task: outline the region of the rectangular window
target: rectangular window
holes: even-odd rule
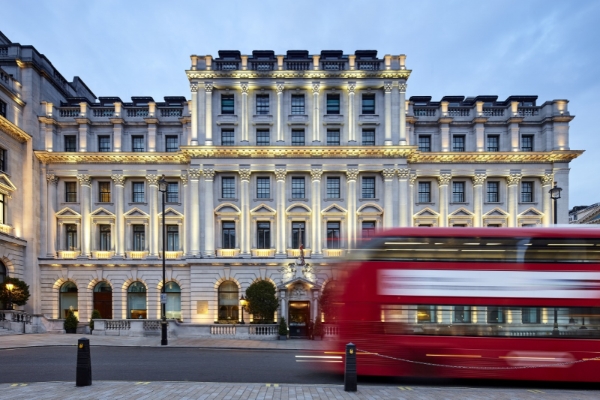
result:
[[[256,114],[259,115],[268,115],[269,113],[269,95],[267,94],[260,94],[256,96]]]
[[[453,197],[452,201],[455,203],[462,203],[466,201],[465,198],[465,182],[453,182]]]
[[[487,307],[487,323],[504,323],[505,321],[505,313],[503,308],[499,307]]]
[[[525,151],[530,152],[534,151],[534,136],[532,135],[522,135],[521,140],[521,151]]]
[[[235,114],[234,101],[234,95],[232,94],[222,94],[221,97],[221,114]]]
[[[145,226],[143,225],[134,225],[132,226],[133,230],[133,251],[144,251],[145,249]]]
[[[64,138],[64,145],[65,143],[64,151],[67,152],[75,152],[77,151],[76,146],[76,141],[77,143],[76,136],[74,135],[65,135]]]
[[[77,245],[78,242],[77,237],[77,225],[73,224],[67,224],[66,227],[66,250],[72,251],[77,250],[78,246]]]
[[[171,203],[178,203],[179,201],[179,186],[178,182],[167,182],[166,202]]]
[[[373,237],[375,233],[375,229],[376,225],[375,221],[363,221],[362,224],[362,238],[365,239]]]
[[[305,144],[305,131],[303,130],[292,130],[292,146],[304,146]]]
[[[500,201],[499,194],[499,182],[487,182],[487,201],[492,203],[496,203]]]
[[[7,103],[1,100],[0,101],[0,116],[7,118]]]
[[[257,180],[257,198],[266,198],[266,199],[270,198],[270,178],[266,177],[258,177]]]
[[[456,323],[470,323],[471,321],[471,313],[470,306],[454,306],[453,308],[454,313],[453,322]]]
[[[235,144],[234,131],[232,130],[222,130],[221,133],[221,144],[224,146],[234,146]]]
[[[235,222],[223,221],[222,224],[222,249],[234,249],[235,247],[236,239]]]
[[[327,222],[327,249],[339,249],[341,248],[340,222]]]
[[[327,94],[326,105],[326,112],[328,115],[335,114],[340,114],[340,95],[338,94]]]
[[[362,145],[367,146],[374,146],[375,144],[375,130],[370,129],[366,129],[362,131]]]
[[[7,205],[5,201],[5,197],[4,194],[0,194],[0,224],[7,224]]]
[[[291,114],[296,115],[304,115],[305,113],[305,99],[304,95],[292,95],[291,98]]]
[[[301,245],[305,245],[305,222],[292,222],[292,248],[295,249],[299,249]]]
[[[418,305],[417,308],[417,323],[437,323],[437,313],[436,306],[432,305]]]
[[[233,177],[222,177],[221,184],[222,182],[222,198],[227,199],[231,199],[235,198],[235,178]]]
[[[533,182],[529,182],[527,181],[525,182],[521,182],[521,202],[533,202]]]
[[[99,182],[99,200],[97,201],[104,203],[111,202],[111,186],[110,182]]]
[[[98,136],[98,151],[101,152],[110,152],[111,150],[110,136],[106,135],[101,135],[103,136]]]
[[[145,200],[145,187],[144,182],[133,182],[132,185],[132,202],[137,203],[143,203]]]
[[[487,140],[487,151],[492,152],[496,152],[500,151],[499,140],[499,135],[488,135]]]
[[[257,137],[256,144],[258,146],[269,146],[270,144],[270,134],[269,130],[257,130],[256,137]]]
[[[178,251],[179,249],[179,226],[177,225],[167,225],[167,236],[166,251]]]
[[[7,151],[4,149],[0,148],[0,170],[2,171],[6,171],[7,167]]]
[[[375,114],[375,94],[363,94],[362,97],[362,114]]]
[[[270,222],[257,222],[257,249],[270,249],[271,245],[270,232]]]
[[[327,180],[327,198],[330,198],[337,199],[341,198],[340,187],[340,178],[338,177],[328,177]]]
[[[430,203],[431,201],[431,183],[429,182],[419,182],[418,185],[418,202],[421,203]]]
[[[465,150],[465,136],[463,135],[454,135],[453,138],[453,146],[452,150],[455,152],[464,152]]]
[[[135,135],[137,136],[132,136],[132,152],[144,152],[145,150],[144,136]]]
[[[529,323],[531,324],[536,323],[540,323],[541,321],[541,310],[540,308],[530,307],[525,307],[527,308],[522,308],[522,323]]]
[[[169,135],[165,137],[165,151],[168,152],[177,152],[179,149],[179,143],[178,136],[174,135]]]
[[[104,224],[99,227],[100,231],[100,235],[99,250],[102,251],[110,251],[111,249],[111,226],[109,225]]]
[[[305,178],[303,177],[292,177],[292,199],[304,199],[305,197]]]
[[[375,178],[373,177],[363,177],[362,180],[362,198],[367,199],[374,199],[375,197]]]
[[[424,152],[431,152],[431,136],[427,135],[419,135],[418,140],[418,147],[419,151]]]
[[[327,145],[330,146],[339,146],[340,144],[340,131],[338,130],[327,130]]]
[[[65,195],[66,193],[65,200],[67,202],[77,202],[77,183],[75,182],[65,182]]]

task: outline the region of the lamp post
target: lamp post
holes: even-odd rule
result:
[[[8,300],[7,309],[12,310],[13,308],[12,301],[11,296],[12,298],[12,291],[14,287],[15,286],[11,283],[7,283],[5,286],[8,291]]]
[[[165,256],[166,242],[165,208],[165,198],[168,186],[164,173],[158,182],[159,186],[159,190],[162,194],[162,279],[163,283],[161,293],[161,307],[162,311],[161,322],[161,345],[168,345],[167,331],[166,310],[166,260]]]
[[[558,187],[555,181],[553,187],[549,191],[551,198],[553,201],[553,222],[555,226],[557,223],[557,200],[561,198],[561,194],[562,188]],[[553,336],[559,336],[558,323],[557,309],[558,308],[554,307],[554,322],[553,333],[552,331]]]
[[[240,302],[242,314],[242,317],[241,324],[245,324],[244,319],[244,310],[247,304],[247,300],[244,296],[243,293],[242,296],[240,298]]]

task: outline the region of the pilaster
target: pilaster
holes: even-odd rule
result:
[[[284,258],[288,255],[286,253],[285,226],[286,219],[285,206],[286,199],[285,192],[285,183],[286,171],[285,166],[277,166],[275,170],[276,182],[276,191],[277,213],[277,228],[276,251],[276,257]]]
[[[451,173],[448,171],[442,171],[438,177],[439,191],[439,203],[440,217],[439,226],[444,227],[448,226],[448,210],[449,200],[448,187],[452,177]]]
[[[511,171],[510,175],[507,177],[508,193],[508,214],[509,212],[508,220],[508,227],[517,227],[518,198],[519,194],[519,184],[521,180],[522,176],[520,172],[515,171]]]
[[[204,198],[205,206],[204,220],[205,239],[204,256],[207,258],[211,258],[215,256],[215,246],[214,235],[215,231],[214,222],[214,204],[213,200],[214,196],[214,180],[215,172],[214,168],[205,166],[203,169],[204,181],[204,188],[203,192],[206,194]]]
[[[355,112],[354,114],[355,107],[354,103],[356,82],[349,82],[347,87],[348,91],[348,140],[350,145],[355,144],[356,140],[356,130]]]
[[[52,258],[56,258],[56,238],[57,226],[56,222],[57,202],[57,193],[58,177],[50,173],[46,175],[47,185],[47,224],[47,236],[46,234],[47,242],[47,257]]]
[[[189,232],[190,236],[190,246],[189,255],[193,257],[198,257],[200,254],[200,216],[199,209],[200,205],[199,198],[199,180],[202,174],[201,168],[196,168],[193,166],[188,171],[190,200],[189,204],[190,218],[189,224],[191,228]]]
[[[191,139],[190,143],[193,147],[198,145],[199,115],[198,85],[197,83],[193,83],[190,85],[192,106],[191,109]]]
[[[477,172],[477,170],[472,179],[473,184],[474,196],[473,203],[474,201],[474,216],[473,227],[481,227],[483,224],[483,186],[486,180],[487,176],[485,172]]]
[[[90,258],[91,242],[90,238],[91,230],[91,220],[90,216],[91,210],[91,177],[87,174],[78,174],[77,176],[81,189],[80,203],[81,207],[81,230],[80,234],[81,240],[81,257],[86,258]]]
[[[148,174],[146,177],[148,185],[148,194],[147,198],[149,210],[149,235],[150,239],[149,246],[149,257],[154,258],[158,257],[158,247],[159,249],[158,240],[159,236],[158,211],[158,181],[160,177],[156,174]]]
[[[212,102],[213,82],[206,82],[205,85],[206,98],[205,99],[205,145],[209,146],[213,146],[212,125],[212,115],[213,111]]]
[[[241,256],[245,258],[250,256],[250,193],[249,186],[251,174],[251,169],[248,167],[241,167],[239,171],[240,179],[240,193],[241,215],[241,236],[240,240],[241,244]]]
[[[311,204],[313,212],[312,231],[312,255],[318,257],[322,257],[322,248],[321,233],[322,229],[321,204],[321,179],[323,171],[321,166],[313,166],[311,169],[312,189],[311,194]]]
[[[384,82],[384,87],[385,119],[385,136],[384,143],[387,147],[387,145],[392,145],[392,106],[391,108],[392,102],[391,96],[392,92],[392,82]]]
[[[320,124],[319,122],[321,117],[319,107],[319,100],[320,82],[312,82],[313,96],[313,124],[312,122],[313,128],[313,143],[317,143],[320,142]]]
[[[125,255],[125,235],[124,212],[124,192],[125,178],[123,174],[117,172],[110,175],[114,183],[115,193],[114,197],[115,207],[115,214],[116,218],[115,223],[115,234],[116,238],[115,245],[115,256],[122,259]]]
[[[356,185],[359,173],[359,169],[354,167],[349,167],[346,173],[348,188],[347,199],[348,197],[348,216],[347,220],[348,228],[348,248],[352,249],[356,248],[356,242],[358,233],[357,220],[357,192]]]
[[[393,199],[394,195],[393,190],[393,180],[396,174],[396,169],[392,167],[390,168],[384,168],[382,173],[384,180],[384,214],[383,218],[384,228],[389,228],[393,226]]]

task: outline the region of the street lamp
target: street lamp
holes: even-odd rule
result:
[[[12,298],[12,290],[14,289],[14,285],[11,283],[6,283],[6,285],[5,286],[8,291],[8,300],[7,309],[12,310],[13,308],[12,301],[11,296]]]
[[[161,345],[168,345],[166,313],[166,303],[167,299],[166,290],[166,260],[165,256],[166,240],[165,210],[165,198],[168,186],[164,173],[158,182],[159,186],[159,190],[162,194],[162,275],[163,275],[162,279],[163,283],[161,293],[161,307],[162,311],[161,324]]]
[[[562,188],[558,187],[556,182],[554,182],[554,186],[549,191],[551,198],[553,201],[553,213],[554,225],[558,224],[557,223],[557,200],[561,198],[561,194]],[[557,313],[557,309],[558,308],[554,307],[554,322],[553,333],[552,331],[553,336],[559,336],[558,323]]]
[[[240,302],[242,314],[242,317],[241,324],[245,324],[244,319],[244,310],[247,304],[248,303],[246,298],[245,298],[243,294],[242,295],[240,298]]]

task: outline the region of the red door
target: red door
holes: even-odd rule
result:
[[[112,292],[94,292],[94,296],[93,301],[94,304],[93,308],[99,311],[101,315],[102,319],[112,319]]]

